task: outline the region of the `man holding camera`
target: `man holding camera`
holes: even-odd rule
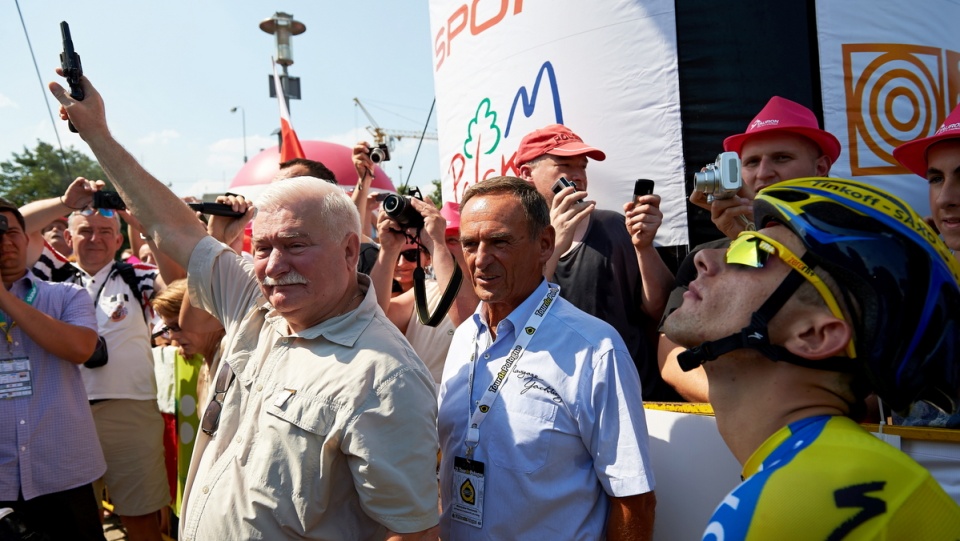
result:
[[[356,272],[360,235],[357,209],[338,187],[309,177],[274,183],[262,194],[253,227],[254,261],[252,265],[208,235],[187,206],[148,172],[110,135],[100,95],[84,77],[85,100],[75,102],[58,83],[49,86],[61,105],[61,117],[73,122],[158,248],[188,270],[190,301],[220,319],[229,336],[196,442],[182,507],[180,539],[436,539],[437,510],[436,461],[437,444],[435,389],[428,371],[378,307],[368,278]],[[255,212],[242,198],[233,198],[230,205],[244,216],[228,221],[224,238],[232,238]]]
[[[98,515],[97,503],[91,484],[102,475],[106,468],[78,366],[88,360],[95,350],[97,342],[96,320],[91,299],[81,288],[73,285],[48,283],[28,274],[26,265],[29,240],[25,232],[25,221],[17,207],[0,198],[0,275],[4,283],[0,293],[0,329],[4,334],[0,351],[0,434],[0,456],[4,457],[0,471],[0,508],[9,507],[28,529],[58,539],[103,540],[103,534]]]
[[[866,395],[872,391],[897,411],[920,399],[940,404],[957,404],[960,379],[954,356],[960,344],[960,320],[946,316],[960,304],[960,267],[947,248],[903,201],[867,184],[841,179],[810,178],[785,182],[757,193],[753,213],[757,231],[744,231],[725,249],[704,249],[694,255],[698,274],[684,295],[682,305],[667,317],[663,328],[670,339],[689,348],[679,359],[684,370],[702,365],[709,380],[711,399],[719,432],[742,468],[743,482],[718,504],[703,539],[956,539],[960,528],[960,510],[923,467],[858,425]]]
[[[119,209],[94,207],[123,207],[116,194],[102,191],[104,182],[77,178],[67,189],[62,197],[30,203],[22,208],[30,221],[42,221],[71,209],[65,239],[72,248],[77,262],[71,263],[47,246],[32,270],[43,279],[73,283],[86,289],[96,308],[98,331],[107,343],[100,360],[80,368],[107,465],[103,481],[109,491],[110,498],[131,540],[160,540],[160,520],[157,512],[171,503],[164,462],[163,421],[156,399],[156,384],[150,340],[148,300],[158,286],[157,267],[141,264],[131,265],[115,260],[123,241]]]
[[[826,176],[841,152],[840,142],[831,134],[820,129],[814,113],[802,105],[775,95],[748,125],[745,132],[727,137],[724,141],[724,151],[738,153],[741,159],[742,188],[738,194],[731,197],[715,199],[709,204],[703,192],[693,191],[689,201],[710,211],[712,221],[726,237],[697,247],[681,263],[676,276],[676,286],[671,294],[665,310],[667,315],[681,304],[689,282],[696,278],[695,252],[707,248],[724,248],[753,222],[752,200],[758,191],[770,185],[797,178]],[[675,358],[684,350],[661,333],[658,346],[658,362],[663,380],[669,384],[685,399],[692,402],[710,402],[706,378],[701,368],[686,373],[680,370]]]
[[[662,219],[657,195],[646,196],[630,209],[631,217],[643,225],[643,234],[634,234],[626,229],[624,216],[612,211],[596,209],[595,202],[586,201],[588,184],[587,173],[588,158],[599,161],[606,159],[603,152],[587,144],[566,126],[554,124],[532,132],[521,140],[516,156],[519,177],[533,184],[550,206],[551,223],[556,231],[556,248],[544,267],[544,276],[560,285],[563,297],[582,310],[613,325],[624,340],[640,374],[643,399],[648,400],[667,400],[673,392],[662,381],[653,360],[647,331],[661,318],[673,277],[653,245],[653,239]],[[574,185],[566,187],[556,186],[561,176]]]
[[[458,540],[501,539],[519,540],[574,539],[645,540],[652,536],[655,504],[653,471],[650,466],[644,408],[638,392],[640,381],[622,339],[612,326],[579,310],[559,295],[559,287],[543,278],[543,267],[554,252],[554,235],[547,204],[530,183],[515,177],[499,177],[475,183],[463,194],[460,239],[474,290],[482,302],[472,317],[458,327],[446,361],[440,392],[438,426],[441,443],[440,489],[443,506],[441,538]]]

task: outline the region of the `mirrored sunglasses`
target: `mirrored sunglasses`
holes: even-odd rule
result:
[[[813,285],[823,299],[831,313],[840,320],[846,321],[835,297],[819,276],[793,252],[777,241],[761,233],[753,231],[744,231],[735,239],[731,243],[725,255],[725,261],[729,264],[741,265],[756,268],[763,268],[772,254],[787,263],[792,269],[798,272]],[[846,346],[847,356],[856,359],[856,353],[852,339]]]

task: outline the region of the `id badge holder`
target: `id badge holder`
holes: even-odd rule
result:
[[[30,362],[27,357],[18,357],[16,358],[0,360],[0,399],[31,396],[33,393],[32,371]]]
[[[479,461],[457,456],[454,461],[453,484],[453,503],[451,511],[451,516],[453,520],[478,528],[482,527],[484,487],[484,463]]]

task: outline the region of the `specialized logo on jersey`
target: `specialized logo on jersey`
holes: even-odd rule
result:
[[[893,149],[903,143],[934,134],[945,118],[947,113],[956,106],[960,92],[960,52],[934,47],[904,44],[880,43],[842,44],[844,79],[851,174],[855,176],[905,174],[910,172],[896,161],[892,154]]]

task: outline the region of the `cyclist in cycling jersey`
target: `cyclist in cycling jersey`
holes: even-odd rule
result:
[[[897,198],[868,185],[841,179],[815,178],[782,182],[761,191],[753,202],[756,231],[745,231],[725,250],[703,250],[696,256],[697,274],[680,308],[667,318],[664,329],[669,338],[689,349],[678,358],[684,370],[704,365],[719,431],[743,469],[744,482],[730,493],[716,509],[703,539],[955,539],[960,531],[960,510],[924,468],[891,446],[868,433],[853,421],[865,395],[873,391],[897,411],[920,399],[945,409],[955,408],[960,373],[953,362],[960,347],[960,320],[951,315],[960,304],[960,265],[921,217]]]

